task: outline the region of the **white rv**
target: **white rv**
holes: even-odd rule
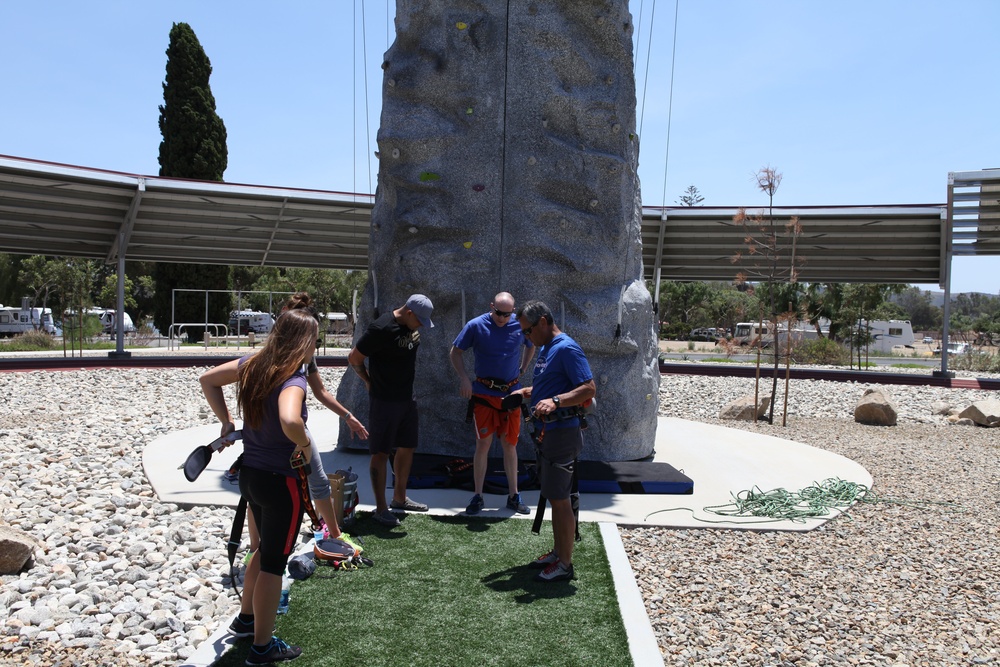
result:
[[[271,314],[259,311],[247,310],[231,311],[228,326],[231,334],[238,335],[242,335],[251,331],[257,334],[265,334],[270,332],[274,324],[274,319]]]
[[[6,307],[0,304],[0,337],[8,337],[36,330],[41,330],[54,335],[56,331],[52,317],[51,309],[31,307],[29,298],[24,297],[20,308]]]
[[[763,321],[763,328],[760,322],[740,322],[735,325],[733,340],[738,345],[743,346],[762,347],[767,348],[773,345],[774,340],[773,325],[768,321]]]
[[[890,354],[895,346],[911,346],[916,342],[910,321],[900,320],[889,320],[887,321],[862,321],[861,326],[867,328],[871,340],[868,347],[869,351],[877,351]]]
[[[104,332],[113,335],[117,332],[117,311],[110,309],[91,309],[89,312],[98,316],[102,324]],[[123,315],[123,320],[124,332],[131,333],[136,330],[133,322],[127,311]]]

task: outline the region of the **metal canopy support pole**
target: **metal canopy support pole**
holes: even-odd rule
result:
[[[117,257],[117,289],[115,330],[116,328],[116,350],[108,353],[109,358],[126,358],[132,355],[124,350],[124,314],[125,256],[130,238],[137,216],[145,189],[145,179],[141,177],[137,181],[137,188],[132,201],[114,242],[106,258],[106,263],[110,263],[113,258]]]
[[[948,371],[948,346],[950,323],[951,280],[951,265],[953,250],[952,239],[953,231],[954,174],[950,171],[948,175],[947,200],[946,210],[942,212],[942,239],[941,243],[943,250],[941,261],[942,287],[944,291],[943,314],[941,349],[941,369],[932,375],[944,377],[954,377],[954,373]]]

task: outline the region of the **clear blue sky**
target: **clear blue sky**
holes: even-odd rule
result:
[[[945,202],[947,172],[1000,167],[1000,49],[1000,0],[844,0],[835,3],[806,0],[680,0],[669,153],[666,148],[675,2],[671,0],[632,0],[631,7],[638,30],[636,72],[641,144],[640,171],[645,204],[673,204],[687,185],[697,185],[709,206],[756,206],[766,201],[754,188],[753,172],[768,164],[784,174],[777,205],[914,204]],[[54,0],[0,3],[0,154],[144,174],[157,174],[158,116],[171,23],[189,22],[213,63],[212,89],[228,131],[228,182],[367,192],[374,188],[375,146],[382,84],[380,62],[392,36],[395,1],[347,1],[178,0],[151,2]],[[1000,258],[955,259],[952,290],[1000,293]],[[650,25],[654,38],[648,62]]]

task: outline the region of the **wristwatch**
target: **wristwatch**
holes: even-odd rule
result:
[[[558,395],[555,395],[552,399],[556,407],[556,408],[560,408],[560,399]]]

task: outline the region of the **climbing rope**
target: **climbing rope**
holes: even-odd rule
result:
[[[794,493],[781,487],[765,492],[756,487],[732,495],[733,502],[721,505],[704,507],[704,511],[720,516],[735,518],[755,518],[759,520],[738,523],[766,523],[784,521],[803,523],[807,520],[830,516],[833,510],[838,510],[849,519],[854,520],[846,510],[852,505],[859,502],[869,504],[893,504],[925,510],[935,507],[942,507],[955,511],[961,511],[961,507],[949,502],[922,500],[909,501],[879,497],[865,485],[830,477],[821,483],[816,483]],[[684,510],[694,513],[690,508],[672,508],[649,513],[646,518],[662,512]],[[695,516],[696,520],[707,523],[733,523],[732,521],[703,519]]]

